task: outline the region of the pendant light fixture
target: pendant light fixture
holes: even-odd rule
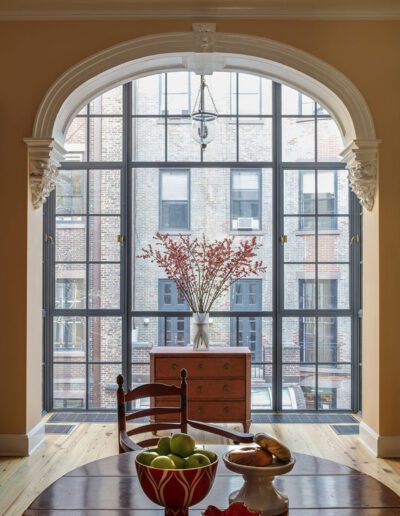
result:
[[[192,138],[200,144],[202,149],[206,149],[207,144],[211,142],[214,139],[216,130],[216,121],[218,117],[218,112],[215,103],[208,86],[205,81],[204,75],[201,75],[200,87],[196,99],[191,117],[192,121]]]

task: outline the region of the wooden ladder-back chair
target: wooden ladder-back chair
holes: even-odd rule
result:
[[[126,392],[123,390],[124,379],[122,375],[118,375],[117,379],[118,387],[117,393],[118,413],[119,453],[138,450],[151,446],[157,446],[159,436],[137,442],[132,441],[131,436],[151,432],[155,435],[158,430],[178,430],[183,433],[187,433],[188,426],[230,439],[236,443],[244,442],[248,443],[253,442],[253,434],[240,432],[233,430],[228,430],[215,425],[187,419],[187,371],[182,368],[180,386],[157,383],[144,384]],[[144,398],[167,397],[180,396],[180,406],[164,407],[153,407],[135,410],[127,415],[126,403]],[[178,415],[179,422],[156,422],[145,424],[127,431],[127,422],[132,422],[138,418],[171,414]]]

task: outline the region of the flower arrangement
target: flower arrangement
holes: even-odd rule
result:
[[[193,312],[201,314],[208,313],[219,296],[228,289],[237,280],[265,272],[266,268],[260,260],[254,260],[256,252],[261,246],[255,236],[248,240],[240,241],[236,246],[234,237],[208,242],[205,237],[193,239],[185,234],[172,237],[167,234],[157,233],[154,238],[156,242],[156,247],[150,244],[144,248],[139,258],[147,259],[156,264],[165,271],[167,277],[175,282],[177,288],[184,298]]]

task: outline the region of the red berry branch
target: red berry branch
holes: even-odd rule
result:
[[[255,259],[257,250],[261,247],[255,236],[249,240],[241,241],[234,246],[234,237],[208,242],[205,237],[192,239],[188,236],[182,235],[173,238],[166,234],[157,233],[154,238],[156,242],[155,246],[149,244],[138,257],[149,260],[165,271],[168,279],[173,280],[193,312],[202,313],[209,312],[216,299],[232,285],[237,280],[265,272],[266,268],[261,261]]]

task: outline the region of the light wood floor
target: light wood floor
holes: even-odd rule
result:
[[[115,424],[89,423],[80,423],[70,435],[48,435],[45,443],[29,458],[0,458],[0,516],[20,516],[33,499],[50,484],[67,472],[83,464],[118,453]],[[298,424],[254,424],[251,428],[252,432],[264,431],[276,436],[288,445],[292,450],[333,460],[362,471],[378,479],[400,494],[400,459],[394,460],[375,459],[358,440],[357,436],[338,436],[328,425]],[[193,434],[198,443],[225,443],[224,439],[198,432]]]

